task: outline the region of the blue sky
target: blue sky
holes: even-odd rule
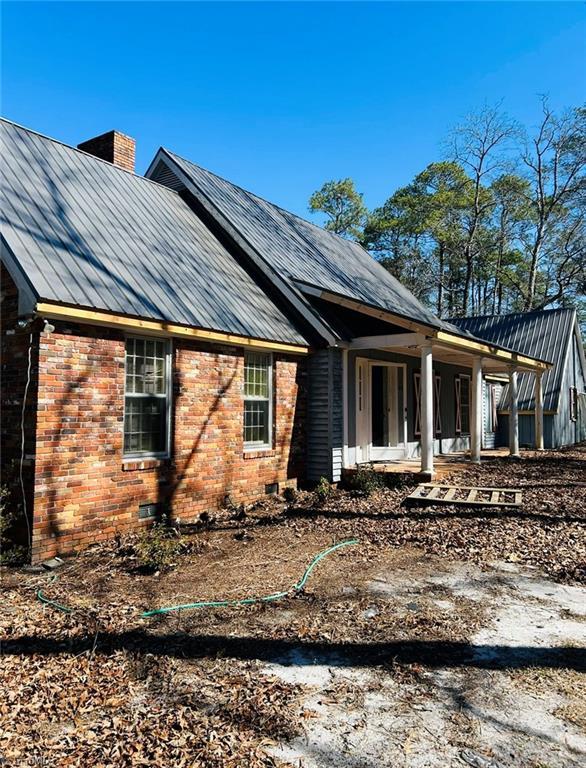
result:
[[[441,154],[441,141],[450,127],[476,106],[502,99],[509,114],[530,126],[539,118],[538,93],[548,93],[555,108],[575,106],[584,100],[586,12],[584,3],[186,3],[44,3],[3,3],[2,34],[2,115],[72,145],[114,127],[137,138],[137,169],[142,172],[160,144],[306,217],[308,195],[327,179],[351,176],[370,207],[380,204],[397,188]]]

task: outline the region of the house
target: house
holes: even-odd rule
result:
[[[522,447],[541,446],[547,448],[557,448],[586,440],[586,361],[583,342],[575,309],[551,309],[500,316],[484,316],[452,320],[457,326],[493,343],[516,349],[531,357],[543,358],[553,362],[552,368],[543,373],[541,384],[543,391],[543,431],[540,444],[536,437],[535,376],[520,374],[518,383],[519,440]],[[507,445],[510,391],[507,384],[496,377],[485,376],[484,389],[484,425],[483,440],[485,448]]]
[[[549,368],[549,362],[475,337],[469,332],[437,318],[357,244],[327,232],[164,149],[159,149],[145,177],[134,174],[134,140],[114,131],[73,148],[2,119],[0,123],[2,154],[1,246],[2,274],[2,478],[25,509],[35,561],[141,526],[166,511],[184,520],[221,505],[226,496],[240,502],[323,476],[338,482],[343,468],[362,462],[420,457],[422,472],[432,475],[434,453],[470,448],[472,460],[480,460],[482,374],[507,374],[512,394],[510,453],[519,453],[516,411],[517,372],[537,377]]]

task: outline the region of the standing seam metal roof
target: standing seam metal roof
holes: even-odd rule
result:
[[[557,411],[559,401],[567,352],[575,324],[576,312],[572,309],[554,309],[497,316],[485,316],[453,319],[453,323],[464,330],[468,330],[476,336],[493,343],[515,349],[528,356],[550,361],[554,366],[543,374],[544,410]],[[520,410],[534,411],[534,375],[521,373],[518,382],[518,406]],[[504,408],[508,403],[508,384],[503,391],[501,402]]]
[[[315,286],[422,323],[432,327],[441,328],[470,335],[438,318],[358,244],[319,227],[275,205],[164,148],[164,152],[194,184],[269,263],[277,271],[291,280]],[[155,179],[163,169],[153,168],[151,173]]]
[[[3,237],[39,298],[285,343],[307,344],[307,340],[201,221],[177,193],[164,186],[0,118],[0,145],[2,154],[0,227]]]

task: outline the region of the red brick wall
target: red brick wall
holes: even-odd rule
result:
[[[274,414],[274,450],[260,454],[244,454],[242,432],[243,414],[242,389],[244,356],[242,350],[173,340],[173,383],[172,460],[123,463],[124,336],[104,328],[56,323],[56,332],[40,336],[39,377],[34,508],[33,560],[39,560],[56,553],[64,553],[143,525],[138,516],[139,503],[158,503],[183,520],[195,519],[201,512],[219,507],[227,493],[237,502],[248,502],[263,494],[267,483],[293,484],[302,476],[305,442],[305,360],[274,354],[275,399]]]
[[[0,336],[0,416],[1,450],[0,482],[9,490],[8,504],[11,510],[17,513],[20,521],[11,534],[17,544],[27,545],[28,533],[22,514],[24,507],[20,482],[21,440],[21,425],[23,401],[27,377],[29,345],[31,349],[31,378],[26,401],[24,424],[25,428],[25,444],[23,468],[23,479],[26,497],[26,504],[30,520],[32,513],[35,440],[38,342],[38,322],[22,330],[17,328],[18,312],[18,291],[3,263],[1,267],[0,285],[2,294]]]

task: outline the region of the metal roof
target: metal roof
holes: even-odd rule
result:
[[[160,153],[188,177],[199,194],[204,196],[238,231],[243,238],[279,273],[299,286],[304,284],[317,287],[424,324],[465,335],[469,334],[439,319],[406,288],[357,243],[343,238],[311,223],[185,159],[163,148]],[[163,163],[154,161],[147,174],[163,183],[177,183],[169,177],[168,168]]]
[[[553,309],[505,315],[461,318],[451,320],[454,324],[490,342],[515,349],[526,355],[553,363],[553,367],[543,374],[544,410],[557,411],[559,401],[567,352],[575,324],[576,314],[574,309]],[[519,377],[518,388],[518,410],[534,411],[534,375],[522,373]],[[508,385],[504,390],[501,402],[506,405],[508,401]]]
[[[0,223],[2,235],[22,272],[29,279],[37,298],[275,341],[306,344],[306,339],[175,191],[0,118],[1,174],[1,202]]]

